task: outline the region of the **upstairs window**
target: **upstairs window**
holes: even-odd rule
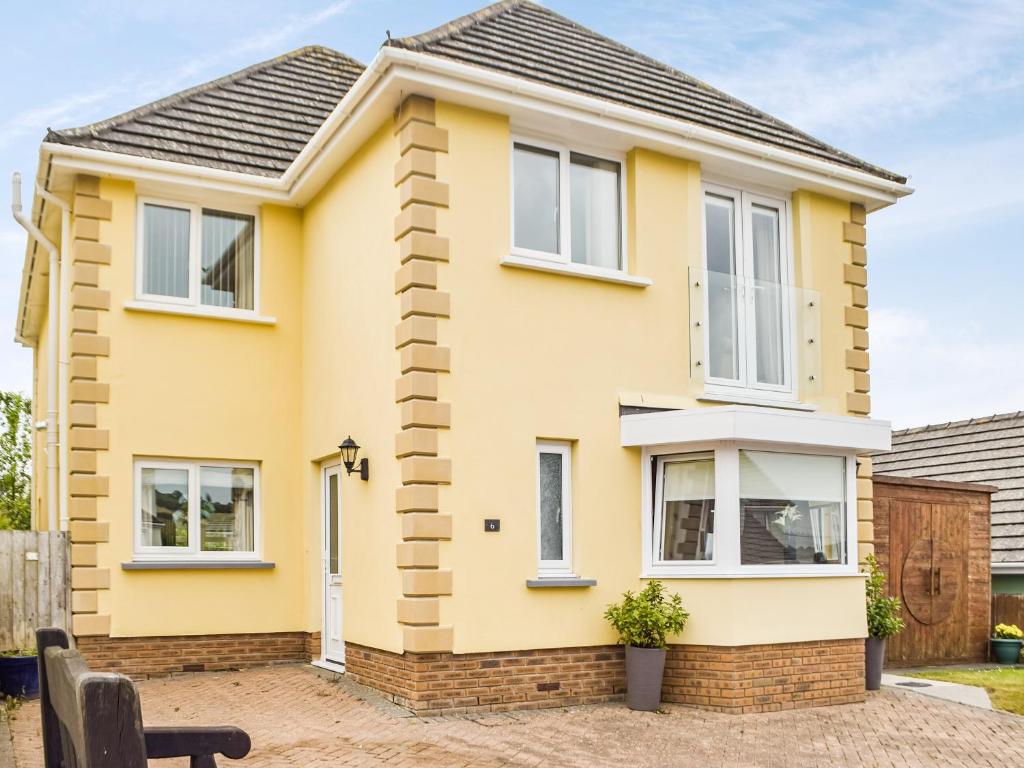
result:
[[[706,277],[706,381],[710,388],[758,390],[762,394],[793,394],[792,341],[791,255],[789,248],[787,203],[783,200],[718,186],[704,185],[704,242]]]
[[[556,145],[516,141],[513,145],[513,250],[517,255],[618,272],[624,269],[622,212],[623,196],[622,162],[575,151]]]
[[[140,205],[139,231],[138,297],[150,301],[248,311],[255,311],[257,291],[257,228],[255,215],[225,211],[193,205],[144,201]]]

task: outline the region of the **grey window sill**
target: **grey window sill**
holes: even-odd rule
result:
[[[122,570],[221,570],[244,569],[272,569],[276,567],[274,562],[256,561],[213,561],[184,560],[180,561],[139,561],[125,562],[121,564]]]
[[[597,583],[595,579],[574,578],[549,578],[545,579],[527,579],[526,586],[531,589],[540,588],[587,588],[595,586]]]

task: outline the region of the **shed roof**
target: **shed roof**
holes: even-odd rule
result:
[[[678,70],[639,53],[528,0],[505,0],[425,33],[384,43],[639,109],[867,173],[894,182],[905,183],[905,178],[841,151]],[[322,46],[309,46],[106,120],[83,127],[48,132],[46,141],[270,177],[281,176],[363,72],[364,66],[346,55]]]
[[[874,455],[873,470],[878,473],[901,476],[986,484],[999,488],[992,498],[992,562],[1024,563],[1024,411],[893,431],[891,452]]]

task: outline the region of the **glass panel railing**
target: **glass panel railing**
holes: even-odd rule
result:
[[[794,390],[802,396],[819,393],[821,385],[821,324],[819,292],[785,284],[741,278],[733,275],[692,267],[689,271],[689,332],[691,377],[698,381],[735,382],[751,388],[774,390]]]

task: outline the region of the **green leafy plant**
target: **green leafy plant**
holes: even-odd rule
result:
[[[619,643],[636,647],[662,649],[666,647],[668,636],[681,633],[685,627],[689,615],[682,606],[681,598],[678,594],[666,595],[664,585],[658,581],[650,581],[642,591],[635,595],[629,591],[624,592],[622,603],[610,605],[604,615],[619,635]]]
[[[997,639],[1007,639],[1020,640],[1024,639],[1024,632],[1016,625],[1008,625],[1000,623],[995,626],[993,633],[993,637]]]
[[[14,649],[0,650],[0,657],[21,657],[36,656],[37,654],[36,650],[32,648],[18,648]]]
[[[30,472],[31,450],[31,401],[26,397],[15,392],[0,391],[0,529],[28,530],[31,523],[31,477]]]
[[[895,596],[889,596],[886,591],[886,577],[878,565],[876,557],[872,554],[867,556],[866,606],[868,630],[869,636],[876,638],[886,638],[897,634],[906,626],[901,616],[902,608],[900,599]]]

